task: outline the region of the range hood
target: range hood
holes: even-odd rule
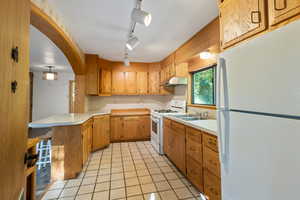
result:
[[[185,77],[173,77],[171,78],[167,81],[164,83],[163,84],[163,85],[168,87],[171,86],[183,85],[187,85],[188,83],[188,79]]]

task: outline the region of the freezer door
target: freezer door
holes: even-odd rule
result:
[[[230,119],[229,126],[230,136],[227,144],[229,148],[227,162],[222,163],[222,200],[272,200],[295,199],[299,199],[300,160],[299,151],[300,153],[300,147],[299,143],[300,139],[300,120],[296,120],[240,113],[236,112],[229,112]],[[221,115],[221,121],[225,120],[226,115]]]
[[[299,20],[288,25],[242,44],[234,48],[224,51],[219,57],[226,59],[226,68],[229,96],[229,108],[231,109],[290,115],[300,115],[300,63],[300,20]],[[221,93],[225,92],[221,82]]]

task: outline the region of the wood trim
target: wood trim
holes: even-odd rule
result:
[[[75,101],[74,112],[77,113],[84,113],[85,111],[85,102],[86,98],[85,89],[85,75],[75,75]]]
[[[75,89],[76,91],[75,86],[75,80],[69,80],[69,113],[74,113],[75,111],[75,92],[76,94]]]
[[[203,108],[206,109],[216,110],[217,109],[216,106],[202,105],[192,104],[188,104],[189,107]]]
[[[49,38],[64,54],[67,58],[71,65],[75,74],[84,74],[85,72],[85,56],[75,42],[73,42],[67,34],[62,30],[60,26],[58,26],[56,22],[42,10],[33,3],[31,3],[31,12],[30,23]]]

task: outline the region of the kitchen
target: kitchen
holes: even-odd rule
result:
[[[299,92],[297,88],[299,69],[297,59],[300,43],[300,0],[261,0],[257,1],[225,0],[196,2],[191,0],[184,3],[167,1],[154,3],[146,0],[120,3],[96,2],[86,3],[74,0],[74,7],[63,1],[23,1],[19,4],[14,0],[10,4],[4,3],[0,13],[6,13],[5,19],[17,10],[16,20],[4,21],[0,26],[17,32],[11,36],[3,34],[3,38],[12,43],[3,43],[1,65],[13,66],[1,68],[1,83],[3,92],[1,110],[3,114],[2,126],[1,155],[1,172],[3,186],[0,190],[2,199],[35,199],[36,163],[39,156],[36,151],[36,146],[40,141],[40,137],[28,139],[28,126],[32,131],[50,132],[51,148],[47,155],[51,157],[51,182],[40,199],[174,199],[245,200],[259,199],[263,200],[298,199],[297,189],[300,163],[297,153],[299,149]],[[29,62],[28,28],[30,24],[50,39],[65,56],[75,76],[70,113],[47,116],[28,123],[29,71]],[[95,21],[100,24],[104,21],[114,22],[103,27],[95,26]],[[86,20],[81,20],[76,8],[81,8]],[[47,73],[55,80],[57,72],[50,69]],[[122,18],[110,15],[114,8]],[[117,31],[114,36],[106,28]],[[154,42],[153,37],[158,38],[159,44]],[[180,8],[182,16],[176,14]],[[170,11],[167,16],[163,9]],[[71,23],[75,19],[79,24]],[[101,3],[103,8],[98,12]],[[15,44],[12,50],[10,44]]]

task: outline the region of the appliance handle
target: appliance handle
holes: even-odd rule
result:
[[[229,133],[230,127],[230,117],[229,112],[231,111],[223,110],[218,110],[217,115],[218,119],[217,122],[219,137],[219,144],[220,160],[222,164],[225,171],[228,171],[229,151],[229,145],[230,131]],[[224,126],[222,126],[223,120],[224,122]],[[223,114],[223,118],[222,116]]]
[[[229,108],[228,88],[227,80],[227,76],[226,61],[223,57],[219,58],[219,63],[217,71],[217,106],[219,110],[228,110]],[[221,92],[223,95],[223,101],[224,105],[221,105],[222,101],[221,100],[222,95],[221,96]],[[221,88],[222,84],[220,83],[223,83],[223,94],[221,90]]]

